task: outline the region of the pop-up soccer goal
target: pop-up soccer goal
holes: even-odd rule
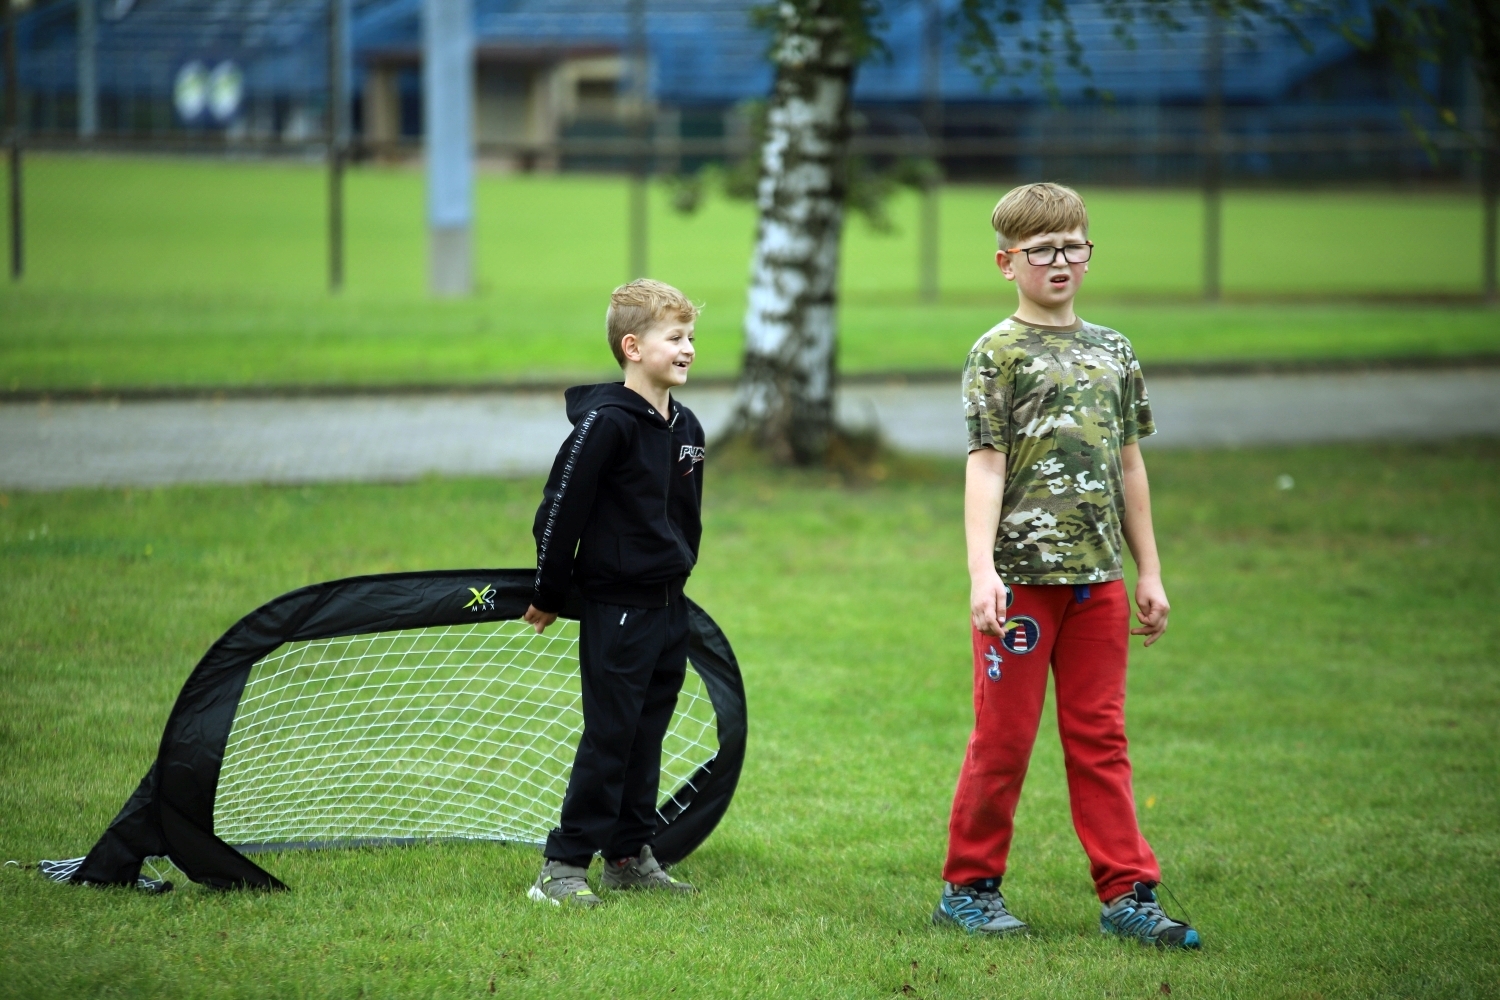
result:
[[[217,888],[285,886],[246,855],[286,849],[475,840],[541,844],[556,822],[581,729],[576,599],[545,635],[518,620],[530,601],[535,570],[478,570],[386,574],[312,585],[279,597],[241,619],[210,648],[188,678],[168,719],[154,765],[86,858],[46,864],[53,878],[87,884],[137,884],[145,859],[165,856],[193,881]],[[665,864],[683,859],[710,834],[730,804],[742,765],[747,733],[741,674],[728,641],[707,613],[689,600],[691,666],[664,744],[656,855]]]

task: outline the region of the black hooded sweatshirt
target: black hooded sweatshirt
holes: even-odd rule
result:
[[[571,583],[577,585],[586,599],[633,607],[665,607],[678,594],[696,562],[701,534],[700,512],[705,435],[693,413],[673,400],[665,416],[623,382],[571,387],[566,392],[567,415],[575,426],[556,457],[533,525],[539,560],[532,602],[540,611],[562,612]]]

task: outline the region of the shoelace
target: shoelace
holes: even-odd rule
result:
[[[1002,894],[996,892],[981,894],[981,904],[988,915],[993,918],[1007,914],[1006,904]]]
[[[1144,925],[1146,934],[1150,936],[1157,936],[1158,928],[1164,929],[1174,923],[1166,916],[1158,902],[1133,901],[1134,911],[1123,922],[1124,927],[1132,930],[1136,927]]]
[[[971,891],[966,894],[973,903],[988,920],[1004,915],[1008,913],[1002,894],[996,891]]]
[[[1166,915],[1158,901],[1143,901],[1132,898],[1127,913],[1111,920],[1122,930],[1132,934],[1139,933],[1146,937],[1157,938],[1174,926],[1184,926],[1181,922],[1174,920]]]
[[[1174,904],[1174,908],[1178,909],[1182,913],[1184,920],[1177,922],[1191,926],[1193,922],[1190,915],[1172,891],[1169,886],[1162,882],[1158,882],[1157,886],[1161,889],[1165,890]]]

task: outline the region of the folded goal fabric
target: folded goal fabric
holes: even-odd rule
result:
[[[189,676],[169,716],[154,764],[82,863],[67,866],[67,882],[136,885],[146,858],[165,856],[190,879],[214,888],[286,887],[246,855],[284,849],[467,840],[540,843],[556,820],[582,724],[577,671],[577,595],[557,623],[542,636],[518,620],[530,601],[534,569],[498,569],[383,574],[315,584],[281,596],[244,617],[213,644]],[[729,806],[742,768],[747,728],[743,684],[730,643],[708,614],[689,600],[691,666],[664,748],[656,857],[664,863],[679,862],[707,838]]]

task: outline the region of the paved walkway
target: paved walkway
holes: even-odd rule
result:
[[[448,475],[515,475],[545,472],[568,429],[560,393],[511,392],[462,395],[120,403],[0,404],[0,488],[31,489],[183,482],[287,482],[400,480],[432,473]],[[1160,434],[1146,443],[1153,448],[1376,440],[1434,440],[1467,435],[1500,435],[1500,368],[1409,372],[1158,378],[1149,383]],[[878,425],[894,445],[914,452],[959,457],[966,448],[956,377],[952,384],[854,385],[844,391],[839,411],[846,424]],[[722,427],[733,403],[730,389],[687,389],[681,398],[698,413],[711,436]]]

